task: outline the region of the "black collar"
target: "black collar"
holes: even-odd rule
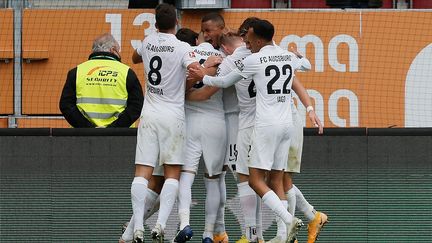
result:
[[[117,61],[121,61],[119,57],[116,55],[112,53],[108,52],[93,52],[89,57],[88,59],[90,60],[99,59],[110,60]]]

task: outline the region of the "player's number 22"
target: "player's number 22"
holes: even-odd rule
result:
[[[273,86],[275,83],[280,77],[280,71],[278,66],[274,65],[269,65],[265,70],[265,76],[271,76],[271,71],[274,70],[274,75],[272,79],[268,82],[267,86],[267,90],[268,94],[281,94],[281,89],[273,89]],[[288,94],[291,92],[290,91],[287,87],[292,77],[292,67],[287,64],[282,67],[282,75],[286,75],[287,74],[287,70],[289,70],[289,75],[287,79],[285,81],[282,88],[282,93],[284,94]]]

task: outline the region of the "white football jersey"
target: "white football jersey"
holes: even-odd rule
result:
[[[216,116],[219,118],[224,119],[224,109],[222,99],[222,89],[220,89],[207,100],[203,101],[186,101],[186,112],[197,112],[204,113],[211,116]],[[222,53],[214,48],[210,43],[205,42],[197,46],[192,48],[195,54],[196,60],[202,65],[206,59],[212,55],[217,56],[222,56]],[[192,86],[197,89],[204,87],[202,81]]]
[[[239,112],[239,108],[237,96],[235,88],[233,84],[232,86],[223,89],[223,94],[222,98],[224,107],[225,113],[234,113]]]
[[[146,86],[145,99],[142,112],[148,111],[160,113],[166,113],[168,115],[174,116],[180,119],[184,119],[185,82],[186,76],[187,66],[196,61],[191,47],[186,43],[178,40],[173,34],[161,33],[150,34],[144,40],[141,47],[137,49],[138,54],[141,55],[143,61],[146,81]]]
[[[255,105],[256,90],[255,86],[252,82],[252,78],[248,77],[240,81],[235,84],[236,96],[238,100],[239,114],[239,129],[244,129],[253,126],[255,121],[255,111],[256,103]],[[250,50],[245,47],[247,46],[243,45],[235,49],[232,55],[227,56],[219,66],[218,73],[219,76],[224,76],[237,68],[237,65],[241,64],[243,59],[252,54]],[[232,86],[223,90],[224,92],[228,89],[232,88]],[[231,97],[228,98],[232,99]]]
[[[279,124],[292,124],[292,119],[291,108],[290,104],[291,100],[291,91],[292,81],[295,75],[294,71],[300,67],[300,61],[294,54],[273,45],[268,45],[260,49],[259,53],[254,53],[243,60],[243,62],[239,62],[237,71],[245,78],[252,78],[256,86],[256,115],[255,126],[269,126]]]

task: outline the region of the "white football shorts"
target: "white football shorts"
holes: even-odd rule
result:
[[[197,172],[201,155],[203,156],[205,167],[205,171],[211,176],[221,174],[224,162],[226,147],[226,127],[225,120],[203,114],[204,113],[195,113],[191,112],[186,114],[186,126],[185,159],[183,170]]]
[[[254,127],[252,134],[251,159],[248,166],[252,168],[256,168],[270,171],[271,170],[284,170],[287,165],[289,149],[292,135],[294,131],[294,128],[292,124],[279,124],[277,125],[258,127]]]
[[[287,166],[285,169],[286,172],[289,172],[300,173],[301,163],[302,154],[303,142],[303,122],[300,115],[298,111],[293,111],[292,115],[293,119],[294,130],[292,138],[290,145]]]
[[[236,165],[236,172],[245,175],[249,175],[249,171],[248,166],[250,160],[251,142],[251,136],[253,131],[253,127],[249,127],[249,128],[240,129],[238,132],[237,141],[238,155]]]
[[[232,169],[234,167],[232,166],[236,163],[238,156],[237,142],[238,124],[238,117],[239,113],[237,112],[231,112],[225,114],[226,127],[227,135],[227,144],[225,161],[225,165],[229,165]]]
[[[161,165],[165,164],[174,165],[184,165],[184,149],[185,127],[185,121],[177,118],[167,116],[162,114],[152,113],[147,113],[141,117],[138,129],[135,160],[135,164],[139,164],[154,167],[158,164]]]

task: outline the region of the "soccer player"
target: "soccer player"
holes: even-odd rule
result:
[[[260,226],[260,218],[261,200],[247,183],[249,175],[248,171],[247,162],[249,156],[250,144],[250,136],[252,131],[255,115],[255,101],[256,91],[251,79],[247,78],[235,84],[239,101],[240,110],[239,125],[239,134],[237,143],[238,153],[238,159],[236,164],[239,183],[238,184],[240,202],[244,217],[245,223],[244,235],[237,243],[258,242],[263,240],[262,233]],[[235,68],[235,63],[243,59],[251,54],[240,37],[238,35],[244,36],[249,28],[250,23],[258,18],[250,17],[243,22],[239,29],[239,35],[229,33],[223,35],[220,39],[223,50],[228,56],[224,60],[219,67],[218,75],[225,75]],[[307,59],[302,57],[298,52],[293,52],[302,60],[300,70],[310,70],[310,63]],[[278,233],[286,232],[285,224],[278,225]],[[310,113],[311,121],[316,121],[315,114]],[[299,93],[307,96],[306,92],[303,88]],[[294,105],[293,115],[298,114]],[[304,103],[311,104],[309,97]],[[271,241],[275,243],[278,238]],[[282,238],[286,238],[284,233]],[[300,127],[302,133],[303,127]]]
[[[190,223],[191,189],[198,167],[202,155],[205,166],[205,176],[204,180],[207,193],[205,207],[205,226],[202,238],[202,242],[213,242],[213,235],[218,211],[221,203],[220,194],[221,196],[220,176],[222,172],[226,147],[226,129],[224,111],[222,100],[222,90],[216,87],[205,87],[211,92],[207,99],[198,102],[193,98],[196,91],[202,89],[204,85],[200,82],[193,86],[193,88],[187,92],[186,111],[186,132],[185,163],[183,167],[180,179],[180,190],[178,198],[179,206],[180,230],[173,241],[178,242],[184,242],[190,240],[192,233]],[[220,33],[208,35],[207,28],[214,27],[216,30],[223,29],[218,26],[224,26],[223,18],[218,14],[211,13],[203,17],[202,21],[204,42],[193,48],[196,57],[202,65],[211,56],[216,56],[221,57],[222,53],[214,48],[218,42],[214,37]]]
[[[257,92],[256,99],[256,117],[252,135],[251,158],[249,162],[249,184],[258,195],[262,198],[264,203],[276,213],[284,222],[287,226],[287,242],[294,242],[302,224],[301,220],[294,217],[289,213],[281,200],[286,200],[282,183],[283,173],[288,157],[288,151],[293,129],[290,107],[288,103],[291,99],[290,94],[292,85],[296,86],[298,82],[293,71],[299,67],[300,63],[295,55],[275,46],[273,42],[274,28],[272,24],[265,20],[257,20],[252,22],[247,34],[247,46],[253,54],[247,57],[241,62],[237,63],[237,69],[224,76],[215,77],[205,76],[205,70],[194,68],[190,70],[189,80],[196,80],[203,79],[204,84],[221,87],[227,87],[245,78],[251,77],[255,82]],[[268,171],[269,185],[264,180]]]
[[[163,242],[164,228],[177,196],[181,169],[183,163],[183,151],[185,131],[184,97],[185,89],[189,89],[194,82],[185,82],[186,70],[194,66],[199,67],[199,63],[194,58],[193,52],[188,44],[180,41],[174,35],[177,22],[176,11],[172,5],[160,4],[155,8],[156,25],[158,32],[145,38],[141,47],[136,50],[133,55],[134,63],[143,62],[147,81],[146,86],[145,100],[138,129],[135,163],[135,176],[131,188],[131,196],[133,212],[133,242],[143,242],[144,238],[143,220],[148,182],[156,165],[163,166],[165,181],[160,194],[160,208],[156,225],[151,233],[154,242]]]
[[[286,169],[285,168],[284,181],[284,190],[287,197],[288,205],[288,211],[293,215],[295,215],[295,209],[299,210],[304,213],[309,222],[308,227],[308,243],[314,243],[322,227],[328,222],[328,218],[326,214],[314,210],[314,209],[305,198],[299,189],[293,184],[292,177],[292,173],[300,173],[303,139],[303,128],[302,119],[292,99],[291,101],[291,105],[293,117],[293,123],[296,128],[290,146],[290,151]],[[318,133],[323,134],[322,124],[316,116],[315,112],[310,102],[310,98],[303,94],[307,94],[303,86],[300,86],[301,92],[295,90],[303,104],[307,107],[307,115],[311,121],[315,121],[317,122],[313,125],[319,128]],[[268,243],[275,242],[284,235],[285,230],[284,225],[281,219],[277,217],[276,219],[278,227],[277,236]],[[304,71],[310,70],[310,63],[295,48],[291,47],[290,51],[294,53],[299,58],[305,61]],[[302,102],[305,100],[306,103]]]
[[[223,90],[223,94],[222,98],[223,102],[223,107],[225,112],[225,116],[227,143],[227,157],[225,157],[223,170],[219,177],[220,201],[219,207],[214,228],[213,241],[219,243],[228,243],[228,235],[226,234],[225,227],[224,216],[226,200],[226,187],[225,180],[226,172],[228,168],[227,165],[229,162],[230,157],[228,157],[230,148],[235,156],[235,135],[237,130],[236,128],[238,117],[238,107],[234,87],[228,88]],[[215,49],[222,51],[220,40],[221,35],[226,31],[224,18],[219,14],[214,12],[206,15],[202,18],[201,25],[201,29],[205,41],[211,43]]]
[[[255,114],[255,101],[256,91],[251,77],[240,81],[235,84],[236,95],[238,99],[239,114],[236,126],[239,130],[233,134],[229,134],[236,137],[235,147],[230,147],[230,152],[234,151],[238,153],[236,157],[236,170],[239,184],[237,184],[241,207],[245,222],[244,237],[238,242],[256,242],[263,239],[260,218],[256,216],[261,213],[261,200],[248,184],[248,177],[249,173],[247,163],[248,152],[250,148],[250,139],[242,138],[246,131],[251,131],[254,124]],[[219,67],[218,71],[218,75],[223,76],[229,73],[236,68],[236,63],[238,63],[248,56],[252,54],[250,50],[246,48],[246,46],[239,34],[245,36],[251,22],[258,19],[252,17],[246,19],[238,29],[247,31],[242,31],[238,34],[228,33],[221,37],[221,45],[228,56],[223,61]]]

